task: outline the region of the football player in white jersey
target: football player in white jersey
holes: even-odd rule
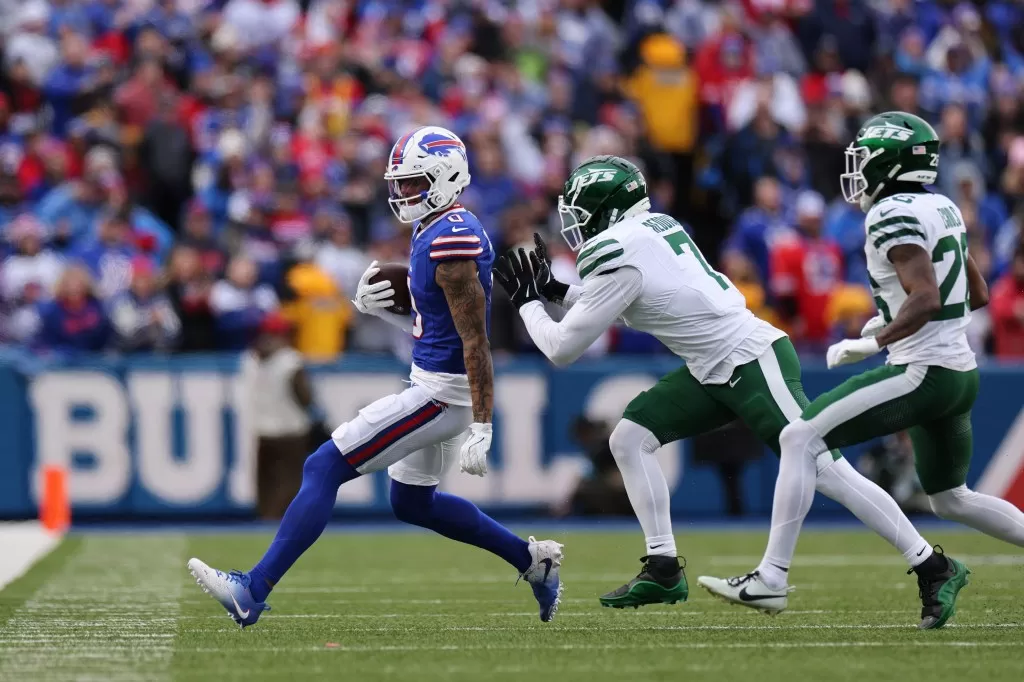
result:
[[[861,338],[844,340],[830,347],[826,358],[830,368],[859,361],[888,349],[887,365],[855,376],[813,401],[780,435],[781,464],[774,497],[771,535],[763,561],[753,573],[726,581],[708,578],[709,589],[732,602],[750,604],[739,597],[738,587],[768,603],[788,593],[787,574],[802,522],[810,508],[817,457],[828,449],[850,445],[907,429],[913,442],[917,472],[934,512],[1016,545],[1024,547],[1024,513],[1009,502],[967,489],[966,478],[972,452],[971,409],[980,386],[975,360],[965,334],[972,311],[988,303],[988,287],[968,251],[966,231],[960,209],[946,197],[924,189],[936,181],[940,143],[934,129],[920,117],[900,112],[887,112],[870,118],[847,149],[847,172],[842,177],[843,197],[866,212],[866,256],[879,315],[866,325]],[[941,627],[954,613],[957,593],[967,582],[968,568],[951,559],[946,581],[919,581],[924,605],[920,628]]]
[[[538,237],[536,250],[529,259],[522,250],[505,255],[493,272],[517,307],[535,344],[555,363],[562,366],[576,360],[594,340],[621,317],[627,325],[652,334],[687,363],[632,400],[610,438],[610,446],[646,538],[644,565],[637,578],[600,598],[604,606],[619,607],[685,601],[689,591],[680,565],[672,532],[668,486],[654,454],[661,445],[715,429],[739,418],[778,454],[780,432],[809,405],[801,384],[800,362],[786,334],[754,316],[745,306],[744,298],[728,279],[711,268],[679,222],[669,216],[651,212],[646,183],[640,170],[627,160],[612,156],[591,157],[570,174],[558,203],[563,235],[576,252],[582,286],[569,286],[552,278],[544,244]],[[931,574],[945,572],[950,564],[919,535],[889,495],[861,475],[836,451],[823,450],[814,462],[817,490],[844,505],[901,552],[912,569]],[[545,311],[540,295],[570,309],[557,324]],[[772,594],[768,611],[786,607]]]

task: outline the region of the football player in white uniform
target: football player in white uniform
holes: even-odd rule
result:
[[[661,445],[709,431],[740,418],[778,454],[780,432],[807,407],[798,357],[786,334],[754,316],[745,306],[744,298],[728,279],[711,268],[679,222],[667,215],[651,213],[646,183],[640,170],[626,159],[606,155],[588,159],[570,174],[558,203],[563,235],[576,252],[582,286],[569,286],[552,278],[544,244],[538,237],[536,251],[529,257],[521,250],[502,257],[494,275],[516,305],[534,342],[556,365],[570,364],[619,317],[629,326],[652,334],[687,363],[632,400],[610,438],[610,445],[646,539],[643,569],[635,579],[600,598],[604,606],[619,607],[684,601],[688,595],[687,581],[680,567],[671,525],[669,489],[654,454]],[[844,505],[901,552],[913,570],[931,576],[940,575],[950,564],[919,535],[891,497],[860,474],[836,451],[823,450],[814,462],[817,489]],[[540,295],[570,308],[565,317],[556,324],[545,311]],[[769,611],[785,609],[785,595],[772,594],[764,606]],[[763,595],[750,595],[748,599],[762,603]]]
[[[829,368],[859,361],[888,348],[887,364],[854,377],[816,399],[780,434],[781,464],[775,492],[771,532],[764,559],[753,573],[726,581],[711,579],[713,592],[741,604],[735,584],[767,601],[787,593],[787,574],[802,522],[812,503],[815,463],[822,452],[907,429],[913,442],[917,472],[934,512],[1016,545],[1024,547],[1024,513],[1009,502],[972,491],[965,484],[972,451],[971,411],[979,386],[976,363],[965,334],[972,311],[988,303],[988,287],[968,251],[967,233],[960,210],[949,198],[924,189],[936,181],[940,143],[934,129],[919,117],[901,112],[888,112],[870,118],[847,149],[847,172],[842,176],[843,196],[866,212],[866,256],[879,314],[865,328],[861,338],[840,341],[827,351]],[[946,582],[920,580],[924,606],[920,628],[939,628],[953,615],[958,591],[967,584],[968,568],[952,559]]]

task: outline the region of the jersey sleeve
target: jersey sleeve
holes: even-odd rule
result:
[[[621,243],[613,238],[598,238],[594,243],[585,245],[577,257],[577,270],[581,279],[585,280],[590,277],[615,271],[626,264],[625,251]]]
[[[636,268],[622,268],[606,277],[588,278],[580,289],[580,297],[560,322],[555,322],[549,316],[541,302],[535,301],[522,306],[519,311],[529,334],[537,347],[557,366],[564,366],[578,359],[615,321],[641,293],[643,280],[642,274]]]
[[[434,263],[452,260],[474,260],[491,247],[480,223],[467,213],[455,213],[444,218],[444,223],[434,236],[429,246],[429,258]]]
[[[908,204],[894,205],[895,201],[873,208],[868,214],[866,221],[867,243],[872,245],[882,258],[887,258],[888,251],[894,246],[910,244],[917,245],[927,250],[927,238],[922,224]]]

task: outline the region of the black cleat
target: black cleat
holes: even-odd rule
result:
[[[944,554],[941,546],[936,545],[934,554],[922,565],[909,570],[908,574],[916,572],[918,576],[919,596],[922,602],[921,621],[918,625],[919,629],[937,629],[943,627],[954,614],[959,591],[968,584],[970,571],[965,564]]]
[[[641,558],[644,563],[641,571],[634,579],[617,589],[600,597],[600,602],[604,607],[621,608],[632,607],[637,610],[642,605],[663,603],[670,604],[688,600],[688,587],[684,571],[685,558],[680,565],[678,557],[656,556],[646,556]]]

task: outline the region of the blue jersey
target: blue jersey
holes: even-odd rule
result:
[[[486,302],[486,318],[489,331],[492,283],[492,266],[495,258],[494,249],[478,219],[470,212],[457,204],[440,215],[414,229],[410,252],[409,284],[414,324],[413,363],[422,370],[450,374],[466,374],[462,342],[451,315],[445,294],[435,280],[435,270],[439,263],[452,260],[470,260],[475,261]]]

